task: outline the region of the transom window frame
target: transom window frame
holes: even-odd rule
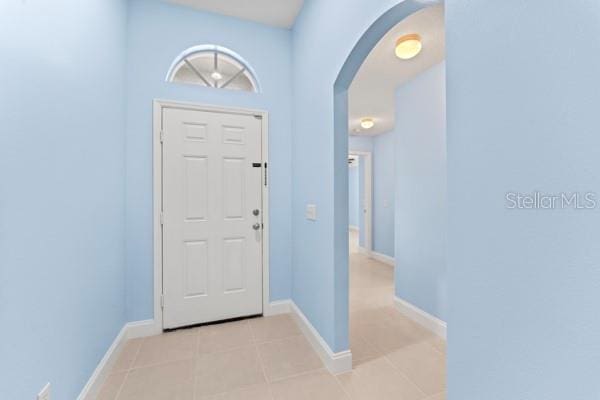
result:
[[[203,86],[218,89],[228,89],[228,85],[241,75],[245,75],[252,85],[252,90],[246,91],[253,93],[261,93],[261,87],[254,68],[240,55],[232,50],[222,46],[211,44],[204,44],[190,47],[178,55],[172,63],[169,69],[165,80],[170,83],[175,83],[175,76],[183,65],[187,65],[198,77],[204,84]],[[241,66],[238,72],[219,85],[216,81],[211,83],[209,79],[205,76],[193,66],[189,59],[200,54],[212,54],[215,60],[215,65],[217,65],[218,56],[221,55],[232,59]]]

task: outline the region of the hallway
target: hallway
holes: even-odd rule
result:
[[[394,287],[393,267],[370,258],[359,252],[357,231],[350,231],[350,338],[353,357],[354,371],[338,378],[343,382],[345,378],[353,382],[357,399],[416,399],[441,400],[445,399],[446,383],[446,343],[416,323],[400,314],[395,308],[393,299]]]
[[[129,340],[116,363],[97,400],[335,400],[445,400],[445,343],[397,312],[393,305],[393,267],[368,258],[358,252],[357,233],[350,234],[350,337],[355,369],[348,373],[334,376],[328,372],[289,314],[178,331],[143,339]]]

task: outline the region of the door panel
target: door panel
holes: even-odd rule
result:
[[[246,160],[234,158],[223,158],[223,177],[222,186],[224,190],[223,204],[224,210],[224,216],[226,220],[243,219],[244,215],[245,204],[244,200],[245,194],[245,188],[243,183],[245,179]]]
[[[164,301],[163,326],[167,329],[262,313],[262,229],[255,230],[252,225],[262,226],[262,211],[259,216],[253,215],[253,210],[262,208],[262,168],[253,168],[253,163],[262,161],[261,147],[262,121],[253,116],[192,110],[163,108],[163,211],[164,215],[163,234],[163,287]]]
[[[186,221],[197,220],[207,221],[208,195],[208,159],[205,157],[185,157],[185,175],[186,179],[184,189],[186,193]]]
[[[223,275],[224,289],[226,292],[230,292],[244,290],[245,274],[244,262],[245,238],[231,238],[224,240],[224,262]]]
[[[208,242],[200,240],[202,241],[185,242],[184,247],[184,265],[185,288],[184,297],[187,298],[197,296],[203,296],[207,295],[208,277]]]

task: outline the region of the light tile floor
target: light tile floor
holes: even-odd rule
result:
[[[327,371],[291,317],[283,315],[178,331],[148,338],[128,341],[99,395],[97,400],[389,400],[446,400],[446,345],[423,328],[399,314],[393,307],[393,268],[358,254],[356,232],[350,235],[350,339],[354,362],[354,371],[334,377]]]

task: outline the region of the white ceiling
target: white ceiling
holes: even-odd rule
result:
[[[302,7],[304,0],[166,0],[172,3],[188,6],[202,10],[253,21],[277,27],[286,28],[291,28]]]
[[[444,60],[445,56],[444,13],[443,6],[435,6],[420,11],[410,16],[398,24],[387,33],[371,52],[361,67],[349,90],[349,120],[350,134],[355,135],[375,135],[387,132],[393,129],[395,122],[395,92],[396,88],[422,72]],[[422,38],[423,49],[419,55],[410,60],[400,60],[394,54],[396,38],[408,33],[418,33]],[[360,130],[360,119],[371,116],[375,121],[375,126],[369,130]]]

